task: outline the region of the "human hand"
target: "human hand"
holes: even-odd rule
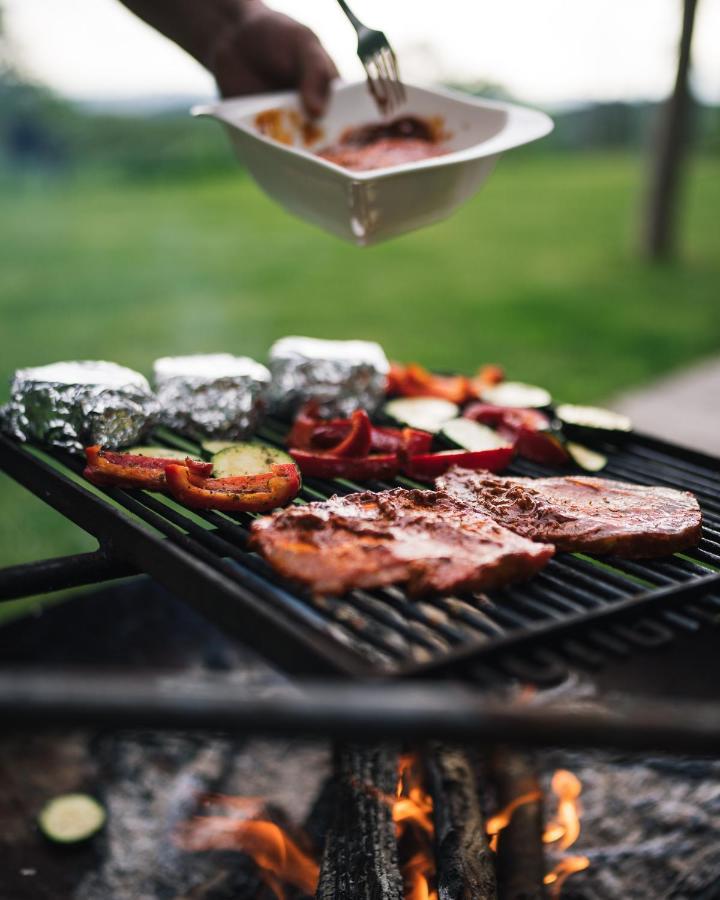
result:
[[[328,100],[331,81],[338,76],[336,67],[316,36],[311,30],[289,17],[269,9],[257,0],[246,0],[239,23],[228,29],[218,40],[211,53],[207,63],[215,78],[222,96],[233,96],[274,90],[297,89],[307,114],[313,118],[323,115]]]

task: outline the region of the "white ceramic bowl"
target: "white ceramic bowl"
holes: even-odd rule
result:
[[[231,99],[193,109],[193,114],[217,119],[226,127],[238,154],[260,186],[281,205],[299,217],[357,245],[368,245],[444,219],[480,188],[502,152],[540,138],[552,130],[552,121],[545,113],[507,103],[489,101],[452,91],[406,86],[408,101],[398,114],[412,114],[425,118],[441,117],[451,153],[393,167],[360,172],[350,171],[315,155],[312,150],[335,141],[345,128],[378,121],[378,114],[364,82],[335,85],[326,117],[319,123],[323,134],[307,149],[298,134],[295,145],[282,144],[262,134],[256,125],[256,114],[271,109],[282,109],[286,126],[299,110],[296,93],[265,94]]]

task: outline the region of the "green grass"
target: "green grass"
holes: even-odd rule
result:
[[[147,372],[155,355],[227,349],[263,358],[271,341],[286,333],[305,333],[326,337],[359,337],[380,340],[392,357],[471,372],[481,362],[500,362],[513,378],[542,383],[563,399],[594,401],[718,350],[720,335],[718,213],[720,206],[720,159],[694,161],[683,210],[681,258],[676,264],[650,267],[637,258],[635,247],[645,171],[639,161],[625,157],[518,154],[502,162],[480,195],[446,223],[365,251],[345,244],[293,219],[267,200],[242,173],[182,183],[45,182],[5,188],[0,199],[0,304],[2,343],[0,377],[4,383],[16,367],[66,358],[110,358]],[[87,548],[93,542],[5,478],[0,477],[0,565]]]

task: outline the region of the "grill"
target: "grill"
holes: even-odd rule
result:
[[[0,597],[11,597],[136,573],[147,573],[191,604],[194,608],[289,672],[351,676],[454,676],[480,679],[487,667],[495,665],[540,682],[555,668],[558,654],[592,668],[608,656],[624,656],[632,646],[654,646],[670,639],[676,631],[695,631],[706,621],[720,622],[720,465],[713,458],[634,433],[595,441],[593,447],[610,457],[603,475],[625,481],[672,486],[695,492],[704,512],[703,540],[695,550],[654,561],[597,560],[578,554],[560,554],[539,574],[525,584],[482,595],[410,600],[397,588],[353,592],[342,598],[315,599],[277,576],[261,558],[245,549],[251,516],[191,512],[167,498],[148,493],[94,488],[81,477],[82,462],[76,458],[0,438],[0,465],[12,477],[100,540],[99,552],[0,571]],[[345,480],[327,482],[307,478],[298,503],[368,488]],[[200,447],[168,431],[160,431],[152,441],[196,454]],[[287,424],[269,419],[257,437],[271,444],[281,445]],[[536,476],[554,474],[545,468],[520,460],[510,469],[511,474]],[[419,486],[400,477],[392,484],[374,483],[372,489]]]

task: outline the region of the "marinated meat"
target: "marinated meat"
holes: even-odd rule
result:
[[[577,476],[542,478],[520,478],[500,477],[484,472],[456,468],[437,480],[437,486],[515,533],[532,540],[553,543],[559,550],[584,552],[601,555],[613,554],[624,558],[650,558],[670,554],[696,545],[701,537],[701,512],[696,498],[690,493],[662,487],[642,486],[593,477]]]
[[[440,143],[439,124],[413,116],[405,116],[389,122],[375,123],[347,129],[341,135],[337,142],[318,151],[319,156],[345,168],[360,171],[389,167],[446,154],[450,150]]]
[[[362,492],[280,511],[253,524],[252,543],[278,572],[295,581],[308,585],[316,595],[339,594],[351,589],[404,583],[412,595],[493,588],[529,577],[539,570],[555,552],[552,546],[528,541],[443,492],[396,489],[380,492]]]

